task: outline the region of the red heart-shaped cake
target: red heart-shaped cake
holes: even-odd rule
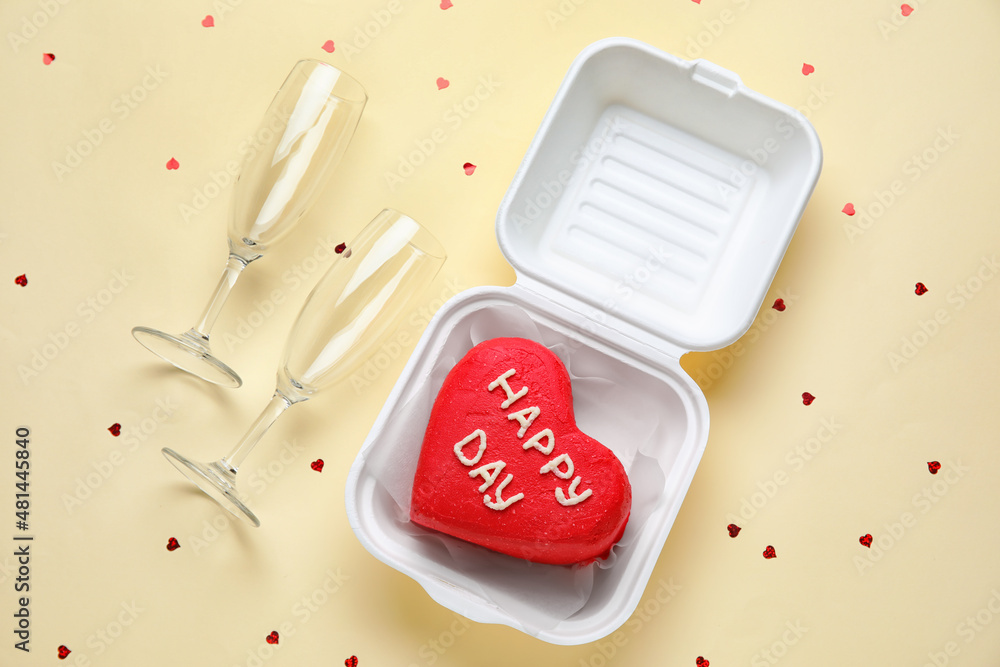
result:
[[[539,343],[519,338],[497,338],[476,345],[448,374],[433,406],[415,474],[410,514],[414,523],[505,554],[535,562],[562,565],[587,563],[606,555],[623,534],[631,508],[631,487],[622,464],[608,448],[580,431],[575,423],[569,375],[558,357]]]

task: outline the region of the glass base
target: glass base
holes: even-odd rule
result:
[[[137,326],[132,329],[132,334],[139,343],[158,356],[178,368],[212,383],[236,389],[242,385],[242,380],[238,374],[227,365],[213,356],[209,348],[207,339],[200,339],[188,332],[178,337],[152,328]]]
[[[260,521],[250,509],[240,500],[235,487],[235,473],[220,462],[205,464],[192,461],[184,456],[169,448],[163,448],[162,451],[166,458],[184,475],[210,497],[232,514],[256,527],[260,527]]]

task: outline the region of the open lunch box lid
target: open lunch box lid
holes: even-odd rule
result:
[[[573,62],[499,208],[496,227],[500,249],[518,272],[518,282],[578,302],[580,311],[594,315],[635,339],[678,356],[686,351],[719,349],[733,343],[749,328],[762,302],[818,178],[822,160],[820,142],[808,120],[797,111],[745,87],[737,75],[704,60],[686,61],[629,38],[608,38],[588,46]]]
[[[678,361],[685,351],[716,349],[734,342],[752,323],[818,178],[822,157],[816,133],[800,113],[746,88],[735,74],[704,61],[684,61],[633,39],[611,38],[590,45],[575,59],[499,207],[496,228],[500,248],[518,273],[513,287],[477,287],[454,296],[435,314],[417,344],[350,470],[345,489],[346,511],[354,533],[369,553],[418,582],[435,601],[474,621],[506,624],[552,644],[581,644],[605,637],[623,624],[636,609],[697,470],[708,439],[709,417],[706,397]],[[508,557],[414,525],[408,520],[413,478],[432,406],[449,370],[479,341],[510,336],[534,339],[560,356],[570,374],[578,427],[613,451],[627,471],[633,492],[629,524],[607,560],[580,568],[537,564]],[[655,595],[669,594],[662,579]]]

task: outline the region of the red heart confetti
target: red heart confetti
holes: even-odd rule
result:
[[[440,90],[447,88],[450,85],[450,81],[442,77],[438,77],[436,81],[437,88]]]
[[[569,374],[557,355],[537,342],[520,338],[497,338],[477,344],[449,372],[434,402],[414,478],[410,517],[414,523],[505,554],[535,562],[553,564],[587,563],[606,555],[623,534],[631,506],[631,485],[619,460],[607,447],[582,432],[576,424]]]
[[[359,661],[357,657],[352,655],[352,656],[344,660],[345,667],[357,667]]]
[[[277,631],[273,631],[265,638],[266,642],[273,645],[277,645],[279,642],[279,636]]]
[[[771,559],[776,558],[776,553],[774,547],[769,545],[765,549],[763,552],[763,557],[766,559]]]
[[[335,247],[335,252],[338,254],[342,254],[346,249],[347,248],[346,243],[342,242]]]
[[[201,22],[202,26],[207,28],[210,27],[214,27],[215,23],[214,24],[214,19],[212,15],[206,15]]]
[[[58,656],[61,661],[67,658],[72,651],[64,645],[60,645],[58,648]]]
[[[815,396],[808,392],[804,392],[802,395],[802,400],[803,404],[807,406],[811,404],[815,400]]]
[[[786,305],[782,298],[777,298],[771,307],[775,310],[782,312],[786,309]]]
[[[815,67],[805,62],[802,67],[802,74],[808,76],[815,71]]]
[[[472,175],[476,169],[476,165],[469,162],[463,163],[463,168],[466,175]]]
[[[937,461],[931,461],[927,463],[929,472],[936,475],[941,468],[941,464]]]
[[[871,534],[865,534],[859,538],[860,545],[870,548],[871,544],[872,544],[873,538]]]
[[[172,157],[166,164],[166,170],[177,170],[180,166],[178,161]]]
[[[914,291],[916,295],[920,296],[926,293],[929,289],[921,282],[915,283],[915,289]]]
[[[452,7],[453,5],[451,1],[452,0],[443,0],[440,4],[440,8],[443,10],[447,10],[447,9]]]
[[[709,661],[701,656],[697,656],[696,663],[697,667],[709,667],[710,663]]]
[[[842,212],[849,216],[854,216],[856,212],[855,208],[853,204],[849,202],[843,207]]]
[[[731,523],[727,527],[730,537],[733,538],[737,537],[737,536],[741,530],[740,526]]]
[[[914,10],[911,6],[907,4],[903,4],[901,7],[901,12],[904,17],[908,17]]]
[[[107,429],[113,436],[118,437],[121,432],[121,424],[116,422]]]
[[[333,53],[335,50],[335,44],[333,40],[327,40],[322,46],[321,48],[328,53]]]
[[[322,472],[324,465],[323,459],[318,459],[310,464],[312,469],[317,472]]]
[[[26,274],[22,274],[16,277],[14,281],[16,284],[23,287],[27,285],[28,281],[27,282]]]
[[[701,0],[692,0],[695,4],[699,4],[700,5]]]
[[[167,550],[172,552],[180,547],[180,543],[178,541],[175,537],[169,537],[166,548]]]
[[[43,64],[48,65],[52,63],[55,59],[55,55],[51,53],[43,53]]]

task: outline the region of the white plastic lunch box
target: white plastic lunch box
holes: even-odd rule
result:
[[[437,602],[477,622],[505,624],[554,644],[579,644],[598,640],[621,626],[635,610],[704,452],[709,426],[708,405],[700,388],[682,369],[678,360],[686,351],[718,349],[734,342],[752,323],[819,176],[822,150],[814,129],[799,112],[746,88],[737,75],[703,60],[685,61],[632,39],[612,38],[590,45],[575,59],[499,208],[496,227],[500,248],[518,273],[514,286],[475,288],[459,294],[441,308],[424,333],[350,471],[345,494],[349,520],[361,543],[377,558],[416,580]],[[578,427],[616,452],[628,471],[634,493],[632,513],[625,535],[608,560],[580,568],[539,565],[506,557],[418,527],[408,521],[410,489],[432,404],[447,372],[475,343],[500,336],[523,336],[545,344],[563,360],[571,374]]]

